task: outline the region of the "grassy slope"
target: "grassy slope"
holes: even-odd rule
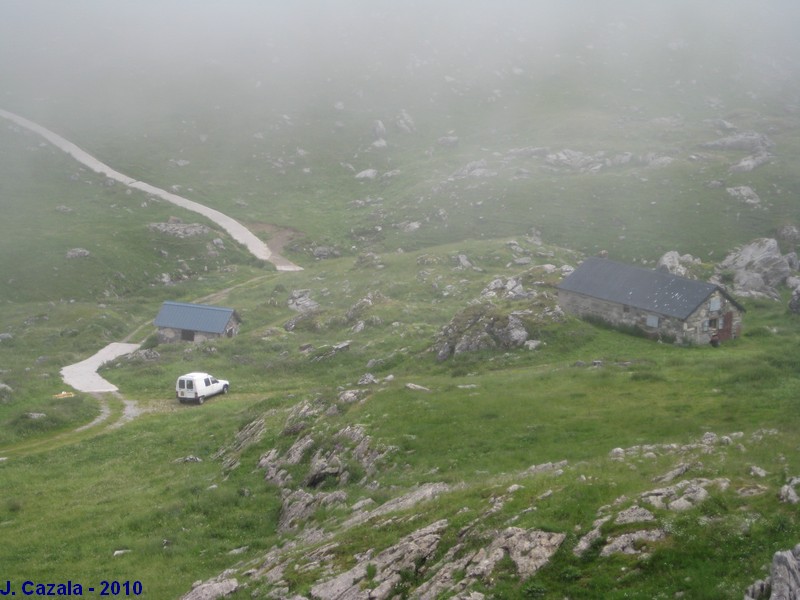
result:
[[[342,565],[368,547],[386,547],[417,524],[452,518],[449,539],[514,480],[526,486],[486,527],[500,527],[533,505],[516,524],[566,532],[571,543],[588,528],[599,506],[653,487],[650,479],[674,466],[671,458],[622,465],[605,460],[610,448],[645,443],[686,443],[711,430],[720,434],[776,427],[780,433],[747,449],[701,460],[698,476],[729,476],[733,488],[747,483],[751,463],[767,469],[770,493],[748,500],[722,491],[698,510],[670,518],[672,536],[649,560],[573,558],[566,545],[551,565],[528,584],[502,573],[496,581],[503,597],[670,597],[679,590],[694,598],[738,597],[776,550],[790,548],[800,537],[797,514],[776,502],[773,491],[797,471],[795,400],[800,382],[794,354],[800,326],[778,303],[749,303],[745,338],[721,348],[678,349],[575,323],[541,332],[548,345],[540,352],[487,353],[436,364],[428,350],[437,331],[495,276],[519,273],[506,242],[538,227],[555,256],[533,254],[537,262],[575,262],[576,256],[556,246],[650,262],[670,248],[715,261],[732,247],[798,220],[796,114],[785,111],[783,94],[752,98],[721,70],[712,78],[697,65],[694,84],[675,55],[646,72],[608,72],[584,61],[556,71],[529,71],[487,83],[483,73],[455,72],[456,83],[445,83],[446,65],[417,72],[412,86],[374,73],[361,95],[339,80],[312,98],[253,90],[250,79],[211,68],[201,78],[115,88],[120,97],[141,95],[147,114],[108,94],[13,107],[71,139],[122,172],[217,207],[246,223],[291,226],[303,234],[291,257],[308,268],[303,273],[279,274],[256,265],[229,241],[219,258],[205,255],[207,239],[178,242],[151,234],[146,224],[176,216],[193,223],[196,216],[105,183],[28,134],[0,127],[0,178],[4,215],[0,252],[0,330],[15,336],[0,343],[0,379],[15,391],[0,407],[0,482],[6,491],[0,506],[0,526],[6,534],[0,558],[7,579],[141,579],[150,598],[176,597],[197,581],[283,541],[274,531],[281,498],[253,468],[261,452],[292,443],[281,432],[288,409],[302,399],[333,403],[339,388],[353,386],[373,358],[385,360],[373,373],[396,378],[374,390],[367,402],[313,425],[319,435],[361,422],[378,443],[397,446],[376,492],[348,485],[350,501],[369,495],[382,499],[423,480],[466,484],[463,489],[418,510],[418,520],[377,529],[366,526],[340,536]],[[237,307],[245,319],[241,336],[194,349],[161,348],[158,362],[120,362],[103,373],[150,412],[120,430],[68,433],[98,414],[95,399],[80,395],[66,403],[50,398],[63,388],[58,370],[133,332],[142,340],[161,300],[192,300],[243,283],[215,301]],[[677,161],[665,169],[619,168],[591,175],[549,170],[542,159],[507,159],[509,149],[527,146],[673,156]],[[726,168],[742,154],[708,153],[693,161],[698,144],[719,136],[703,119],[732,118],[738,127],[770,133],[777,160],[749,174],[729,174]],[[178,373],[205,368],[234,381],[234,393],[198,408],[175,405],[169,390]],[[242,466],[226,476],[212,455],[242,427],[263,414],[267,420],[265,439],[242,455]],[[294,314],[285,307],[290,290],[308,287],[325,311],[316,321],[289,334],[280,327]],[[532,464],[567,459],[588,479],[526,478],[514,475]],[[749,210],[706,184],[714,179],[755,188],[770,210]],[[385,298],[366,312],[367,329],[354,335],[345,313],[373,290]],[[298,350],[305,343],[323,347],[352,338],[351,350],[319,364]],[[468,162],[481,159],[499,175],[483,179],[455,179],[451,176]],[[358,182],[345,164],[401,172],[388,181]],[[192,267],[189,279],[175,286],[153,284],[161,272],[176,274],[182,259]],[[314,244],[334,245],[345,255],[336,261],[314,261],[306,250]],[[388,149],[371,149],[373,120],[388,124]],[[401,134],[392,123],[403,108],[415,117],[417,133]],[[482,272],[454,270],[458,253],[467,254]],[[451,131],[460,137],[457,148],[443,149],[436,140]],[[77,246],[91,250],[89,259],[67,261],[66,251]],[[292,576],[296,591],[307,591],[314,572]],[[379,252],[382,268],[362,268],[367,251]],[[406,381],[428,386],[432,394],[413,394],[402,386]],[[330,530],[343,515],[334,511],[317,517]],[[576,361],[604,360],[602,369],[574,368]],[[420,230],[406,234],[400,224],[419,220]],[[187,455],[200,456],[203,463],[172,463]],[[709,95],[724,97],[724,107],[706,102]],[[30,420],[26,412],[46,412],[46,420]],[[554,501],[536,500],[553,487]],[[652,120],[677,116],[677,126]],[[243,558],[226,553],[248,545]]]

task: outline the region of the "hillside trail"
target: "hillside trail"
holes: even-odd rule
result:
[[[231,237],[245,246],[256,258],[272,263],[278,271],[299,271],[303,269],[276,252],[247,228],[232,218],[214,209],[120,173],[61,136],[38,124],[14,113],[0,109],[0,116],[40,136],[93,171],[135,189],[163,199],[171,203],[209,218],[228,233]],[[118,388],[100,376],[97,371],[103,364],[141,348],[141,343],[127,343],[147,324],[143,324],[125,338],[124,342],[116,342],[109,344],[87,359],[61,369],[62,378],[67,385],[79,391],[91,394],[100,404],[100,414],[92,421],[70,432],[76,434],[93,428],[107,421],[112,413],[108,397],[109,393],[123,405],[122,415],[108,428],[116,428],[137,417],[141,412],[136,402],[125,398],[118,393]],[[229,288],[205,297],[206,302],[222,297],[235,288]],[[246,282],[233,287],[244,285],[250,282]]]
[[[156,196],[183,208],[203,215],[215,222],[237,241],[241,243],[258,259],[270,262],[280,271],[297,271],[303,268],[274,252],[259,238],[247,228],[232,218],[219,211],[147,183],[136,180],[115,170],[66,139],[36,123],[6,110],[0,109],[0,116],[39,135],[55,146],[92,170],[109,178],[122,183],[128,187]]]

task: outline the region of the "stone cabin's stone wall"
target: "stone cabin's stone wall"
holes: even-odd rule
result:
[[[558,303],[564,311],[584,318],[589,317],[599,319],[616,326],[636,327],[653,338],[673,339],[680,342],[704,344],[709,342],[713,334],[717,333],[722,340],[740,335],[742,315],[738,308],[727,300],[718,290],[705,301],[685,321],[678,318],[671,317],[565,290],[558,290]],[[723,332],[723,327],[729,322],[729,326]]]
[[[157,332],[159,343],[171,343],[184,341],[189,342],[201,342],[222,337],[232,337],[238,334],[239,328],[239,321],[233,316],[226,325],[225,333],[221,334],[217,333],[196,331],[190,331],[174,328],[160,327]]]

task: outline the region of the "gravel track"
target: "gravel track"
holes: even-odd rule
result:
[[[256,258],[273,263],[279,271],[298,271],[302,268],[274,252],[259,238],[248,229],[232,218],[214,209],[141,181],[136,180],[113,169],[68,140],[38,124],[8,111],[0,109],[0,116],[43,137],[49,142],[92,170],[130,187],[163,199],[183,208],[203,215],[212,220],[236,240],[244,245]]]

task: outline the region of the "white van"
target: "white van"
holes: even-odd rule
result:
[[[193,372],[181,376],[177,379],[176,386],[176,398],[182,403],[189,401],[195,401],[199,404],[202,404],[206,398],[220,393],[225,394],[229,391],[229,382],[225,380],[220,380],[207,373]]]

